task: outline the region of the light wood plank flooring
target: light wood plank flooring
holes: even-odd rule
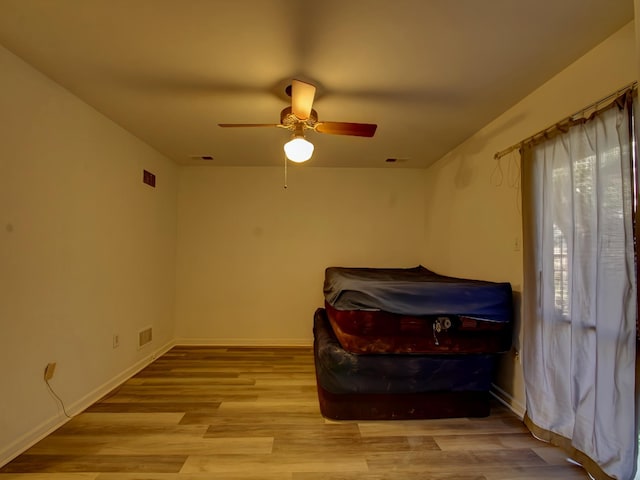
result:
[[[586,479],[584,470],[567,463],[561,451],[534,439],[516,416],[495,402],[489,418],[369,422],[334,422],[321,418],[316,395],[313,356],[311,348],[244,348],[176,347],[118,388],[0,470],[0,480],[195,480],[214,479],[237,480],[383,480],[415,478],[433,480]]]

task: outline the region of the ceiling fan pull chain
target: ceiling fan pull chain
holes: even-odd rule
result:
[[[287,158],[285,154],[284,157],[284,188],[285,190],[288,188],[287,181]]]

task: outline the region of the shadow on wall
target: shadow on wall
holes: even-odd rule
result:
[[[482,130],[465,141],[449,155],[444,158],[444,165],[454,162],[458,162],[457,169],[454,178],[454,185],[456,189],[463,189],[467,187],[472,183],[475,173],[470,159],[475,156],[488,153],[486,151],[491,141],[505,131],[512,129],[516,125],[522,122],[526,116],[523,112],[494,124],[490,129]],[[495,152],[490,152],[492,159]],[[509,147],[506,144],[503,148]]]

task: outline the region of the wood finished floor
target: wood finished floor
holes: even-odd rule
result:
[[[237,480],[386,480],[414,478],[438,480],[587,479],[583,470],[567,463],[561,451],[534,439],[516,416],[495,402],[489,418],[369,422],[332,422],[321,417],[317,400],[312,352],[310,348],[244,348],[176,347],[111,393],[5,466],[0,469],[0,480],[195,480],[214,479]]]

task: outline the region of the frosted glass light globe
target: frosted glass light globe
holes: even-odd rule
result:
[[[284,145],[284,150],[288,159],[294,162],[301,163],[310,159],[314,150],[314,145],[302,137],[295,137]]]

